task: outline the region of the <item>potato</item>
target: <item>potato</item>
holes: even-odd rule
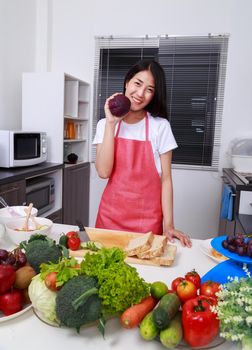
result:
[[[36,274],[35,270],[30,266],[24,266],[16,270],[16,278],[14,283],[14,287],[18,289],[24,289],[28,287],[32,279]]]

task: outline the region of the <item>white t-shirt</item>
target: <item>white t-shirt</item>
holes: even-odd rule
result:
[[[173,135],[169,121],[163,118],[157,117],[154,118],[150,113],[147,113],[149,121],[149,139],[151,142],[154,157],[155,165],[160,176],[161,174],[161,168],[160,155],[169,151],[173,149],[177,148],[177,144]],[[139,122],[134,124],[128,124],[122,120],[118,137],[137,140],[146,140],[145,131],[145,118]],[[106,119],[100,119],[97,125],[96,134],[93,141],[94,145],[102,143],[104,134],[105,124]],[[115,130],[115,135],[118,127],[118,123]]]

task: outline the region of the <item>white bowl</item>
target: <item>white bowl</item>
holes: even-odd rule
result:
[[[5,226],[2,224],[0,224],[0,244],[1,244],[4,238],[5,230]]]
[[[1,208],[0,211],[0,224],[6,224],[6,223],[14,220],[20,217],[26,217],[26,214],[24,210],[26,208],[28,208],[28,206],[10,206],[10,208],[18,215],[16,216],[12,215],[8,208]],[[34,216],[37,216],[38,211],[37,209],[33,207],[32,210],[31,214]]]
[[[27,240],[34,234],[42,234],[50,237],[50,233],[53,223],[51,220],[43,217],[36,217],[35,219],[38,224],[38,225],[42,225],[40,229],[35,229],[35,228],[31,220],[29,220],[29,231],[26,231],[22,230],[22,228],[25,222],[25,218],[20,218],[14,219],[5,224],[6,232],[6,233],[9,238],[14,244],[19,245],[21,241]]]

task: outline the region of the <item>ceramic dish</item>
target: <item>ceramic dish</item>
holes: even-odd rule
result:
[[[247,276],[246,272],[243,269],[240,263],[238,263],[231,259],[222,262],[218,264],[210,270],[203,276],[201,278],[201,283],[203,283],[210,280],[217,282],[221,284],[224,284],[228,282],[230,277],[235,278],[246,278]],[[252,265],[248,265],[247,268],[251,275],[252,273]]]
[[[38,317],[39,321],[40,320],[46,324],[54,327],[59,327],[59,324],[55,321],[51,321],[44,317],[44,315],[38,310],[34,308],[33,309],[34,314]]]
[[[36,217],[36,223],[38,226],[38,229],[32,221],[30,222],[29,220],[29,230],[26,230],[22,229],[25,223],[25,218],[16,218],[9,222],[5,224],[6,231],[6,235],[14,244],[19,245],[21,241],[29,240],[30,236],[35,234],[39,234],[43,235],[50,236],[50,232],[53,225],[53,223],[50,219],[42,217]]]
[[[211,246],[220,253],[233,260],[237,262],[243,263],[252,264],[252,258],[251,258],[247,256],[240,256],[236,253],[233,253],[226,249],[222,247],[222,241],[226,239],[226,236],[220,236],[211,240]]]
[[[210,239],[204,240],[200,245],[200,249],[202,252],[202,253],[206,255],[215,261],[219,263],[220,262],[227,260],[227,257],[226,257],[218,252],[213,248],[212,248],[211,244],[212,238]]]
[[[51,321],[46,318],[40,311],[34,308],[33,307],[33,311],[35,315],[36,315],[39,320],[48,325],[54,327],[67,328],[69,328],[61,325],[61,327],[58,322],[54,321]],[[95,321],[88,324],[81,326],[84,328],[95,326],[97,327],[98,323],[98,321]]]
[[[3,322],[8,321],[12,319],[16,318],[28,311],[32,308],[32,305],[30,304],[26,306],[23,309],[18,312],[8,316],[4,316],[4,315],[0,313],[0,323]]]
[[[190,347],[183,339],[181,342],[176,348],[177,349],[187,349],[198,350],[202,350],[213,349],[223,344],[226,340],[222,338],[218,335],[217,335],[215,339],[210,343],[204,346],[198,347]]]

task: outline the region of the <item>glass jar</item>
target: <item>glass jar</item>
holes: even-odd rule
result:
[[[75,139],[76,135],[75,129],[75,125],[74,122],[70,121],[67,124],[67,130],[68,138],[71,139]]]

